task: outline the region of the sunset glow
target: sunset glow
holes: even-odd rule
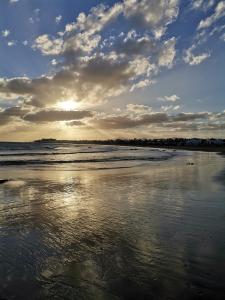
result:
[[[225,294],[225,88],[225,0],[0,0],[0,300],[49,300],[54,299],[77,300],[225,300]]]
[[[225,28],[224,24],[225,2],[221,0],[118,0],[94,1],[30,0],[0,0],[0,29],[0,140],[25,141],[41,137],[64,138],[66,132],[57,130],[63,124],[68,125],[66,135],[71,138],[77,137],[78,132],[83,139],[103,139],[107,136],[118,138],[196,137],[200,138],[215,137],[220,138],[224,137],[225,123],[224,87],[225,69]]]
[[[79,104],[75,101],[71,99],[69,99],[67,100],[58,102],[57,104],[57,108],[62,110],[65,111],[70,111],[75,110],[79,108]]]

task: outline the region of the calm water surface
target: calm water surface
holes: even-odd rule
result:
[[[94,146],[71,146],[57,145],[53,148],[47,148],[13,145],[10,151],[8,145],[0,147],[0,179],[12,179],[0,186],[0,299],[100,299],[225,299],[225,184],[223,172],[225,168],[225,158],[213,153],[193,153],[143,149],[134,149],[128,147]]]

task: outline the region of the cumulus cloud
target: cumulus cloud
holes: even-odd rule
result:
[[[200,21],[199,25],[198,26],[198,30],[207,28],[209,27],[216,22],[216,21],[225,16],[225,3],[224,1],[220,1],[217,5],[213,14],[205,19]]]
[[[44,34],[36,38],[33,45],[33,50],[40,51],[42,55],[49,56],[53,67],[57,65],[57,70],[50,75],[45,75],[33,79],[25,77],[0,80],[0,92],[2,97],[6,99],[20,99],[21,107],[26,107],[27,111],[22,110],[20,115],[10,115],[6,112],[2,113],[6,121],[12,118],[26,122],[39,124],[65,121],[71,126],[86,126],[109,129],[132,128],[170,122],[172,117],[165,112],[152,112],[152,108],[146,105],[136,104],[127,104],[126,113],[119,115],[102,115],[89,111],[61,111],[55,109],[57,102],[71,99],[89,104],[101,103],[124,92],[131,92],[138,88],[144,88],[154,83],[154,79],[162,68],[172,68],[176,54],[176,41],[174,37],[166,38],[165,33],[168,26],[178,17],[178,0],[153,0],[149,1],[125,0],[109,7],[102,4],[91,9],[88,14],[80,13],[75,21],[65,26],[65,30],[54,36]],[[110,35],[107,39],[103,38],[105,30],[115,22],[119,16],[125,19],[129,28],[117,36]],[[165,96],[164,101],[176,101],[180,99],[177,95]],[[55,18],[56,23],[61,22],[61,15]],[[175,111],[179,106],[174,106]]]
[[[44,56],[48,56],[51,63],[51,69],[49,74],[44,74],[38,78],[21,77],[8,79],[0,78],[0,95],[5,107],[5,103],[14,102],[21,107],[0,110],[0,125],[6,125],[15,122],[35,127],[38,123],[42,127],[46,123],[53,126],[65,125],[86,128],[95,128],[105,130],[112,130],[123,129],[128,131],[143,128],[162,128],[174,130],[194,130],[206,128],[223,128],[224,113],[216,114],[204,112],[196,113],[178,113],[180,97],[175,94],[167,95],[157,100],[164,101],[159,112],[154,112],[150,106],[139,104],[128,104],[124,112],[121,108],[113,110],[115,114],[98,113],[89,111],[91,106],[103,103],[124,93],[147,87],[153,84],[162,70],[172,68],[176,58],[176,38],[166,34],[167,30],[171,23],[175,21],[179,12],[179,0],[123,0],[111,6],[101,4],[93,8],[87,13],[80,13],[74,21],[66,25],[64,30],[54,35],[43,34],[35,38],[32,46],[33,50],[38,51]],[[190,0],[192,9],[199,10],[206,12],[211,8],[213,13],[199,23],[196,39],[192,41],[192,46],[185,51],[183,59],[187,64],[198,65],[211,56],[206,50],[196,54],[197,48],[207,35],[219,33],[223,40],[223,25],[206,30],[224,16],[224,1],[208,0]],[[59,110],[58,102],[69,101],[75,101],[80,108],[84,107],[88,110],[72,111],[65,111]],[[31,24],[39,20],[39,8],[32,12],[30,19]],[[63,16],[59,15],[52,20],[58,25],[61,21]],[[121,22],[126,22],[122,32],[117,32]],[[16,42],[7,40],[9,46],[14,46]],[[9,34],[6,29],[2,34],[6,38]],[[28,45],[28,41],[24,41],[23,45]],[[16,2],[19,0],[12,0],[9,2]]]
[[[142,35],[133,31],[129,31],[126,35],[120,35],[117,40],[111,39],[114,43],[105,49],[100,48],[101,37],[99,34],[103,27],[116,18],[121,12],[121,4],[115,4],[112,8],[106,8],[103,4],[96,8],[92,9],[89,15],[80,14],[75,22],[66,27],[66,29],[62,36],[55,38],[46,34],[38,37],[35,41],[33,48],[41,51],[43,55],[60,56],[63,62],[61,65],[61,70],[50,76],[43,76],[39,78],[31,80],[27,79],[13,79],[5,81],[4,85],[7,92],[16,94],[16,91],[9,90],[13,83],[21,85],[25,88],[23,94],[26,103],[36,106],[46,106],[51,105],[63,99],[75,98],[77,102],[101,102],[113,97],[117,96],[126,91],[132,91],[137,88],[142,88],[148,86],[154,82],[153,76],[156,76],[162,67],[171,68],[176,52],[175,47],[176,41],[174,37],[161,42],[151,37],[146,33]],[[51,60],[55,64],[56,60],[55,58]],[[0,92],[3,92],[2,88],[0,84]]]
[[[31,100],[29,104],[36,105],[43,105],[54,102],[73,94],[77,101],[86,102],[102,102],[112,97],[117,96],[126,91],[132,92],[136,89],[146,87],[150,85],[154,82],[154,77],[158,74],[161,68],[168,68],[172,67],[176,53],[176,38],[171,38],[167,40],[160,41],[154,36],[150,35],[160,23],[161,27],[165,28],[177,17],[178,11],[178,1],[173,0],[167,1],[127,1],[115,3],[112,7],[108,7],[102,4],[95,7],[90,10],[89,14],[81,13],[77,17],[76,21],[65,26],[65,31],[60,33],[56,37],[45,34],[38,37],[34,42],[33,49],[38,50],[44,55],[57,56],[61,58],[61,70],[50,77],[40,78],[29,83],[34,87],[34,93],[28,93]],[[106,29],[108,25],[117,20],[120,15],[131,22],[129,26],[136,25],[137,19],[143,20],[147,30],[144,34],[138,33],[133,30],[127,32],[119,35],[116,39],[113,36],[109,37],[110,43],[102,40],[102,32]],[[33,86],[36,84],[39,88],[46,89],[46,92],[42,92]],[[56,58],[52,58],[53,65],[56,65]],[[43,83],[40,87],[40,81]],[[132,9],[130,7],[133,2]]]
[[[151,0],[153,1],[145,0],[141,1],[135,0],[124,0],[124,13],[126,17],[132,19],[136,26],[143,26],[151,29],[153,32],[156,38],[160,38],[165,32],[168,25],[174,21],[178,15],[179,10],[178,6],[179,0]]]
[[[49,35],[45,34],[40,36],[35,40],[34,46],[33,44],[33,49],[36,49],[41,50],[42,54],[47,55],[58,55],[61,53],[62,49],[63,42],[61,38],[51,38]]]

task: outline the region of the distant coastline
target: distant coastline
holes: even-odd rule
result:
[[[187,139],[183,138],[154,139],[120,139],[98,140],[59,140],[51,138],[41,139],[33,141],[36,143],[65,143],[84,144],[88,144],[111,145],[129,146],[144,147],[163,148],[172,149],[180,149],[194,151],[219,152],[225,153],[225,139],[216,139],[212,138],[208,139],[194,138]]]

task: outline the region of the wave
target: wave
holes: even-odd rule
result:
[[[111,149],[109,150],[96,150],[90,151],[92,150],[85,151],[67,152],[30,152],[24,153],[6,153],[0,154],[0,157],[4,157],[19,156],[50,156],[55,155],[53,156],[60,155],[67,155],[84,154],[91,154],[106,153],[118,151],[117,149]]]
[[[119,157],[99,158],[87,159],[67,160],[10,160],[0,161],[0,166],[7,166],[26,165],[45,165],[66,164],[70,164],[91,163],[117,162],[134,161],[164,161],[174,156],[175,155],[166,155],[168,156],[152,157],[123,157]]]
[[[49,149],[53,150],[58,148],[58,146],[56,145],[38,145],[31,143],[4,143],[0,142],[0,151],[20,151],[31,150],[29,151],[40,149]]]

